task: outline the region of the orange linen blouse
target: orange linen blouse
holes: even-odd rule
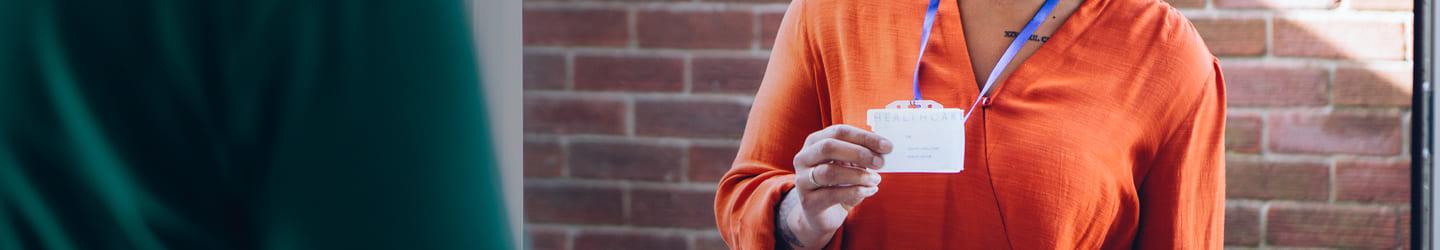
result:
[[[885,173],[878,193],[855,207],[827,249],[1122,249],[1221,248],[1223,235],[1224,191],[1223,133],[1225,110],[1223,79],[1215,59],[1182,13],[1157,0],[1087,0],[1040,48],[999,85],[990,106],[976,112],[967,125],[965,170],[957,174]],[[715,207],[718,227],[725,241],[735,249],[765,249],[775,247],[775,211],[778,200],[794,186],[792,160],[808,134],[837,123],[865,128],[866,110],[912,97],[911,80],[926,1],[793,0],[784,18],[734,164],[719,184]],[[926,98],[964,109],[977,97],[978,87],[974,81],[956,1],[944,0],[923,63],[921,86]]]

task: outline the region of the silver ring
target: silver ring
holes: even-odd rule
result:
[[[808,171],[809,180],[811,181],[814,186],[819,187],[827,187],[824,185],[820,185],[816,180],[814,173],[815,171],[813,166],[812,169]]]

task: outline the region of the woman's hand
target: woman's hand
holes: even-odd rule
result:
[[[781,202],[777,216],[778,235],[790,248],[803,249],[819,249],[829,241],[848,215],[850,209],[877,192],[881,177],[876,170],[884,166],[883,154],[891,152],[893,146],[890,142],[877,134],[847,125],[834,125],[813,133],[807,137],[805,144],[795,157],[793,162],[796,172],[795,187]]]

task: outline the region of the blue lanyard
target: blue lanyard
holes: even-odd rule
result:
[[[987,98],[996,80],[1034,32],[1044,21],[1057,4],[1059,0],[1047,0],[1027,24],[1012,41],[989,75],[987,80],[980,90],[980,95],[967,111],[963,120],[968,120],[970,114],[981,100]],[[916,63],[913,80],[914,100],[919,101],[922,97],[919,85],[920,64],[928,44],[929,37],[935,20],[940,0],[931,0],[928,6],[923,26],[920,51]]]

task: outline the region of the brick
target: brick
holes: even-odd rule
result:
[[[738,145],[692,145],[689,150],[689,165],[688,173],[690,181],[699,182],[718,182],[731,167],[738,152]]]
[[[1360,106],[1381,106],[1408,107],[1412,101],[1411,97],[1413,92],[1412,83],[1413,76],[1411,67],[1342,67],[1336,69],[1334,88],[1334,101],[1337,105]]]
[[[622,47],[627,45],[629,40],[627,12],[618,10],[546,10],[526,9],[523,15],[523,39],[525,45],[564,46],[583,46]]]
[[[636,57],[618,56],[576,56],[574,60],[574,84],[576,89],[580,90],[678,92],[682,90],[684,70],[683,59],[677,58]]]
[[[1260,212],[1261,206],[1257,204],[1232,204],[1226,204],[1225,219],[1225,238],[1224,243],[1228,246],[1257,246],[1260,241]]]
[[[626,108],[624,102],[619,100],[578,96],[557,97],[549,96],[531,96],[527,95],[524,99],[524,130],[528,133],[583,134],[625,134],[625,118]]]
[[[687,239],[683,235],[636,232],[594,231],[582,230],[574,239],[574,250],[601,249],[608,250],[613,249],[688,249]]]
[[[1179,8],[1203,8],[1205,4],[1206,0],[1166,0],[1165,2],[1169,3],[1172,7]]]
[[[1245,153],[1259,153],[1262,139],[1263,121],[1258,115],[1246,115],[1232,114],[1227,116],[1224,139],[1227,151]]]
[[[1335,205],[1311,204],[1275,204],[1269,209],[1267,221],[1269,227],[1267,231],[1267,242],[1272,246],[1317,247],[1358,248],[1392,248],[1397,246],[1397,216],[1390,208],[1376,207],[1358,207]]]
[[[783,19],[784,13],[760,13],[760,44],[762,48],[769,49],[773,48],[778,30]]]
[[[1411,225],[1412,215],[1411,211],[1407,208],[1400,208],[1397,212],[1399,216],[1398,221],[1400,230],[1399,228],[1400,241],[1397,243],[1401,244],[1403,249],[1411,249],[1410,243],[1411,239]]]
[[[571,142],[569,146],[569,156],[568,161],[572,177],[599,179],[614,179],[660,181],[677,181],[683,178],[681,171],[685,152],[683,147],[674,145],[664,145],[642,144],[630,142]]]
[[[711,100],[642,100],[635,103],[636,134],[647,136],[738,139],[743,131],[748,114],[749,104],[742,102],[725,100],[721,101]]]
[[[1410,202],[1410,185],[1411,181],[1410,166],[1408,162],[1381,162],[1359,161],[1342,161],[1337,163],[1336,176],[1336,195],[1338,200],[1369,202],[1406,203]]]
[[[564,55],[525,54],[523,60],[523,81],[525,90],[555,90],[564,88],[568,69]]]
[[[754,39],[754,21],[753,14],[749,12],[731,11],[688,11],[684,12],[662,11],[642,11],[637,14],[637,38],[640,47],[649,48],[729,49],[749,49]]]
[[[631,224],[641,226],[693,228],[691,229],[712,229],[716,228],[713,205],[715,200],[715,192],[677,189],[638,188],[632,190],[630,202],[631,214]]]
[[[1335,112],[1330,114],[1318,113],[1272,113],[1269,122],[1269,146],[1274,152],[1295,153],[1381,155],[1399,155],[1401,144],[1401,128],[1400,119],[1396,113]]]
[[[565,231],[556,229],[537,229],[532,227],[532,228],[526,230],[529,235],[529,248],[525,249],[538,250],[564,250],[569,242],[569,236]]]
[[[622,3],[630,5],[645,4],[670,3],[687,2],[692,2],[688,0],[524,0],[527,1],[557,1],[564,2],[568,1],[581,2],[603,2]]]
[[[1228,104],[1234,106],[1322,106],[1328,103],[1328,88],[1329,76],[1326,70],[1317,66],[1245,62],[1243,63],[1222,63],[1222,69],[1226,82]]]
[[[1316,162],[1280,162],[1232,159],[1227,161],[1226,172],[1226,183],[1227,197],[1236,198],[1299,200],[1327,200],[1329,196],[1329,164]]]
[[[524,192],[525,215],[528,222],[583,224],[604,224],[617,225],[624,222],[622,191],[618,188],[563,185],[550,186],[526,185]]]
[[[525,140],[523,147],[523,157],[524,177],[556,177],[561,176],[565,158],[564,152],[561,145],[557,141]]]
[[[730,249],[720,236],[699,236],[694,238],[693,245],[695,250],[726,250]]]
[[[1302,19],[1280,18],[1276,20],[1274,31],[1274,53],[1278,56],[1309,57],[1352,59],[1402,60],[1406,58],[1406,29],[1403,21],[1394,21],[1367,19],[1315,18]]]
[[[1264,54],[1266,45],[1266,19],[1258,17],[1197,17],[1190,20],[1212,53],[1218,56],[1259,56]]]
[[[1230,8],[1253,9],[1332,9],[1338,6],[1339,0],[1215,0],[1214,3],[1216,8]]]
[[[691,67],[693,71],[692,91],[700,93],[727,93],[753,95],[757,92],[764,75],[767,64],[767,58],[693,58]]]
[[[1407,0],[1353,0],[1349,2],[1352,9],[1362,10],[1391,11],[1408,11],[1413,10],[1413,1]]]
[[[1414,43],[1414,31],[1415,25],[1412,23],[1406,23],[1405,39],[1404,43],[1405,51],[1405,61],[1411,62],[1415,61],[1415,49],[1416,45]]]

